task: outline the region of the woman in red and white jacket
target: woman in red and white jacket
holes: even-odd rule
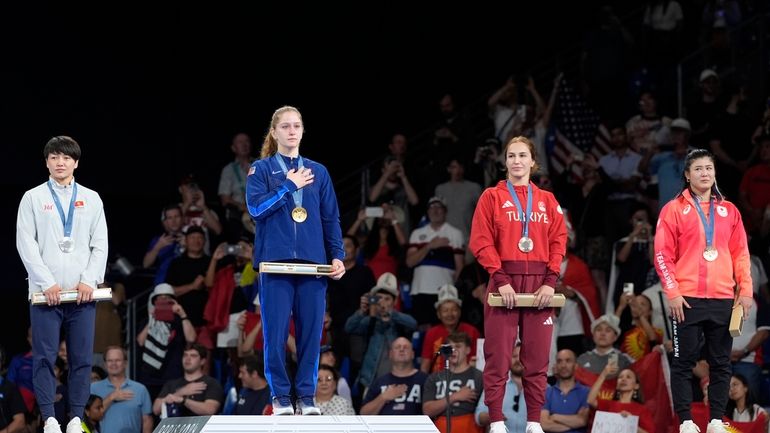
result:
[[[546,379],[554,320],[553,309],[549,307],[559,275],[561,262],[566,252],[567,235],[563,212],[552,193],[542,190],[530,182],[530,174],[538,170],[533,142],[524,137],[515,137],[507,145],[504,152],[507,177],[495,186],[485,190],[479,200],[473,218],[469,246],[477,260],[490,274],[487,292],[499,292],[507,308],[485,306],[485,342],[484,346],[485,364],[484,372],[485,404],[489,407],[490,433],[505,432],[502,404],[513,349],[520,327],[521,349],[521,361],[524,366],[523,387],[527,411],[527,433],[541,433],[540,414],[545,397]],[[535,294],[535,308],[515,308],[515,292]]]
[[[749,254],[746,234],[739,211],[734,204],[725,200],[717,187],[714,156],[706,150],[696,148],[686,156],[683,173],[686,186],[682,192],[663,207],[660,214],[655,240],[655,265],[668,301],[673,322],[674,357],[671,366],[671,385],[674,408],[681,422],[679,433],[694,433],[698,431],[690,414],[692,370],[701,352],[699,344],[700,334],[705,337],[707,360],[710,367],[710,382],[708,390],[711,420],[707,429],[708,433],[726,432],[721,420],[725,409],[731,373],[730,359],[732,339],[728,328],[735,297],[734,286],[739,285],[739,300],[746,318],[753,301]]]

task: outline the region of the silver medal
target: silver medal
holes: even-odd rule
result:
[[[519,240],[518,244],[518,248],[523,252],[528,253],[532,251],[534,246],[533,243],[532,239],[528,237],[523,237]]]
[[[59,247],[63,253],[71,253],[74,249],[74,240],[70,237],[65,236],[58,243]]]
[[[718,256],[718,252],[716,248],[709,246],[704,249],[703,254],[704,259],[710,262],[712,262],[716,260]]]

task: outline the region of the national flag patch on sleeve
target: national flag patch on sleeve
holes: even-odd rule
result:
[[[249,175],[249,176],[255,173],[255,167],[253,166],[251,166],[249,170],[247,175]]]

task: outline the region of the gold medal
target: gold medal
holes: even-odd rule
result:
[[[305,208],[301,207],[302,206],[298,206],[293,209],[291,214],[292,218],[295,222],[300,223],[304,222],[307,218],[308,214]]]
[[[715,261],[718,256],[718,252],[717,249],[712,246],[711,246],[704,248],[703,255],[704,259],[710,262],[711,262]]]
[[[528,237],[523,237],[519,240],[518,245],[519,249],[524,253],[528,253],[532,251],[534,246],[533,243],[532,239]]]

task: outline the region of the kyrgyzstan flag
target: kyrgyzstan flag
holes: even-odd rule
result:
[[[658,345],[649,353],[630,366],[638,375],[640,382],[645,406],[654,415],[655,431],[661,433],[670,433],[678,431],[678,424],[674,424],[675,417],[673,411],[670,388],[668,359],[663,352],[662,346]]]
[[[730,424],[724,427],[729,433],[763,433],[767,432],[768,419],[764,414],[760,414],[755,421],[747,422],[738,422],[732,421],[725,417],[723,421]]]

